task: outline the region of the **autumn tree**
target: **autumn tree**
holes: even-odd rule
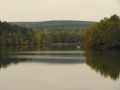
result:
[[[83,34],[83,39],[85,40],[83,40],[85,44],[86,47],[98,48],[100,47],[105,48],[109,48],[120,47],[120,20],[119,16],[115,15],[114,15],[109,18],[105,18],[101,20],[102,21],[96,23],[85,30]]]

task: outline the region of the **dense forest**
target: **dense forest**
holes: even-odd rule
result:
[[[24,27],[20,27],[16,25],[11,25],[6,22],[1,22],[0,20],[0,45],[8,45],[6,46],[13,45],[19,45],[17,44],[22,45],[30,44],[34,42],[33,31],[30,29]]]
[[[75,29],[70,29],[54,30],[44,29],[40,30],[27,28],[26,27],[22,27],[17,25],[12,25],[6,22],[0,22],[0,45],[3,46],[24,45],[30,45],[28,46],[38,45],[42,47],[49,47],[54,44],[55,45],[57,43],[62,43],[64,45],[65,43],[69,44],[73,43],[77,43],[80,42],[81,38],[81,30]]]
[[[47,47],[45,48],[50,47],[56,47],[54,46],[63,47],[67,47],[65,46],[70,47],[68,46],[73,47],[74,47],[78,45],[80,43],[81,39],[81,31],[79,30],[74,30],[70,29],[69,31],[67,30],[55,31],[57,30],[42,30],[41,32],[41,36],[40,43],[41,47]]]
[[[55,27],[51,29],[52,28],[42,29],[36,29],[32,28],[24,27],[18,25],[10,24],[6,22],[1,22],[0,20],[0,45],[2,46],[25,45],[34,46],[32,45],[37,45],[43,48],[44,47],[46,48],[54,46],[66,46],[70,45],[71,46],[75,46],[80,45],[84,47],[97,48],[120,48],[120,17],[116,15],[114,15],[109,18],[107,18],[107,17],[103,19],[99,22],[94,23],[90,23],[93,24],[83,29],[83,30],[76,28],[55,28]],[[51,26],[52,24],[53,23],[54,24],[52,21]],[[77,22],[76,26],[78,24]],[[57,22],[56,25],[58,24]],[[62,23],[61,25],[63,25]],[[65,25],[67,25],[66,23]]]
[[[109,18],[107,18],[107,17],[101,20],[101,21],[94,24],[87,28],[82,35],[83,37],[84,46],[92,48],[120,48],[120,17],[116,15],[114,15]]]

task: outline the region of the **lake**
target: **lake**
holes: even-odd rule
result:
[[[60,49],[52,50],[54,49],[43,50],[39,48],[28,48],[30,49],[22,48],[23,49],[16,48],[12,47],[14,48],[1,48],[0,51],[0,90],[120,90],[120,51],[118,50],[91,50],[71,49]]]

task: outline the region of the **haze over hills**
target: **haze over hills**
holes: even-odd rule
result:
[[[96,22],[90,21],[81,21],[67,20],[52,20],[54,21],[50,21],[36,22],[8,22],[13,25],[17,24],[17,25],[26,27],[36,29],[57,29],[55,28],[60,29],[77,29],[82,30],[94,23]]]

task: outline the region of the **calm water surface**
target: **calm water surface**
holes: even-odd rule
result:
[[[82,50],[49,50],[31,49],[27,50],[23,49],[24,50],[13,49],[7,50],[9,49],[5,50],[1,50],[0,57],[0,90],[120,90],[120,77],[119,79],[120,73],[120,51],[114,50],[105,50],[107,51],[99,50],[94,51],[86,50],[88,51]]]

